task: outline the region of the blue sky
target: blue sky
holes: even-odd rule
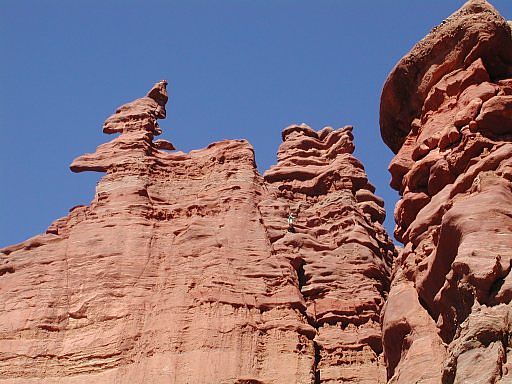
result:
[[[190,1],[0,0],[0,121],[2,150],[0,154],[0,246],[19,242],[44,231],[52,221],[67,214],[70,207],[92,201],[96,182],[102,175],[94,173],[72,174],[67,167],[76,156],[93,151],[98,145],[112,139],[101,132],[102,123],[119,105],[144,95],[154,82],[164,78],[169,81],[168,118],[160,123],[165,133],[160,137],[172,141],[178,149],[185,151],[204,147],[211,142],[226,139],[247,138],[255,148],[258,167],[261,173],[275,163],[282,128],[292,123],[306,123],[313,127],[354,125],[356,155],[364,164],[370,179],[386,202],[388,216],[386,227],[392,232],[393,224],[392,212],[398,194],[389,188],[388,163],[393,155],[380,138],[378,117],[381,88],[394,64],[432,28],[462,5],[463,1],[362,0],[358,1],[242,0]],[[492,4],[508,19],[512,19],[512,1],[496,0]]]

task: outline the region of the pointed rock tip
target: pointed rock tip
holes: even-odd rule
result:
[[[155,136],[163,133],[155,121],[149,123],[150,128],[140,123],[142,117],[147,120],[158,119],[163,119],[167,116],[165,106],[168,100],[168,96],[166,88],[167,84],[167,80],[162,80],[154,84],[146,96],[125,104],[117,108],[115,112],[109,117],[105,121],[103,125],[103,132],[107,134],[120,133],[130,130],[135,130],[139,129],[152,131]]]
[[[168,84],[167,80],[161,80],[154,84],[150,91],[148,92],[147,97],[148,97],[156,101],[159,105],[163,106],[167,103],[168,99],[168,95],[167,90],[166,88]]]

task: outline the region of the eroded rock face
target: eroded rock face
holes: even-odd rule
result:
[[[278,150],[278,164],[265,173],[264,177],[273,197],[259,204],[275,255],[287,259],[298,271],[300,291],[305,304],[304,315],[316,330],[315,338],[317,383],[386,383],[379,318],[388,290],[390,270],[395,249],[381,225],[385,217],[383,200],[374,195],[374,188],[368,181],[361,163],[353,156],[352,127],[348,126],[337,130],[328,127],[318,132],[305,125],[293,125],[283,130],[283,143]],[[293,228],[286,232],[280,222],[290,213],[296,217]]]
[[[356,383],[385,383],[379,317],[388,289],[391,258],[394,250],[381,225],[384,215],[382,200],[376,197],[360,163],[352,156],[353,146],[350,129],[314,131],[306,126],[285,129],[278,165],[261,177],[255,168],[253,148],[244,140],[223,141],[189,153],[164,151],[175,148],[171,143],[153,138],[161,132],[156,120],[165,117],[166,89],[165,81],[156,84],[146,97],[122,106],[105,123],[103,132],[120,134],[93,153],[81,156],[71,163],[72,171],[105,171],[91,205],[74,207],[67,216],[54,222],[44,234],[0,250],[0,383],[327,383],[350,377]],[[287,217],[291,209],[297,209],[292,232],[288,231]]]
[[[493,7],[481,0],[473,0],[435,29],[398,63],[385,84],[381,105],[381,130],[384,140],[397,154],[390,164],[391,185],[401,193],[401,199],[395,207],[396,237],[405,244],[396,262],[392,285],[383,318],[384,350],[390,383],[507,383],[512,381],[511,360],[512,278],[510,274],[512,259],[512,36],[509,26]]]

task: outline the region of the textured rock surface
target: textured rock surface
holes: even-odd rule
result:
[[[512,277],[510,273],[512,262],[512,37],[508,23],[485,1],[473,0],[435,29],[398,63],[385,84],[381,105],[381,130],[384,140],[397,153],[390,165],[393,186],[402,196],[395,209],[396,237],[405,244],[395,264],[392,284],[383,317],[384,351],[390,383],[512,383],[511,361],[512,357]]]
[[[482,58],[491,72],[498,77],[506,76],[512,57],[512,44],[510,40],[510,29],[506,22],[486,0],[471,0],[458,11],[432,30],[430,34],[418,43],[395,67],[385,84],[381,101],[381,130],[384,141],[396,153],[400,148],[411,129],[411,124],[423,107],[430,108],[437,102],[443,90],[436,86],[444,76],[452,72],[466,68],[478,58]],[[434,92],[429,103],[424,104],[430,92]],[[445,82],[445,86],[450,84]]]
[[[304,315],[317,331],[315,336],[317,383],[337,383],[344,382],[367,383],[386,383],[379,318],[382,306],[387,295],[390,269],[395,250],[381,224],[385,217],[382,200],[373,194],[375,188],[368,182],[362,164],[353,157],[352,126],[334,130],[328,127],[318,132],[305,125],[293,125],[283,131],[283,143],[278,150],[278,164],[265,173],[264,177],[273,196],[272,200],[263,201],[260,206],[275,254],[288,260],[298,271],[300,290],[305,304]],[[282,220],[289,212],[296,216],[293,232],[283,232]]]
[[[291,127],[285,130],[278,165],[261,177],[255,169],[253,149],[245,140],[222,141],[189,153],[164,151],[175,147],[164,140],[152,141],[161,132],[155,120],[165,117],[166,82],[160,82],[143,98],[122,106],[104,124],[104,133],[119,133],[116,138],[72,162],[71,170],[107,172],[98,184],[92,205],[74,207],[67,216],[54,222],[44,234],[0,250],[0,383],[326,383],[349,379],[356,383],[385,383],[379,317],[389,284],[390,263],[394,250],[380,223],[384,216],[382,200],[375,196],[360,163],[351,154],[353,147],[351,129],[313,131],[307,127]],[[286,219],[290,210],[296,210],[295,232],[288,232]]]

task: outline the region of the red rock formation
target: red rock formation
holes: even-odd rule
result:
[[[352,126],[336,130],[329,127],[317,132],[305,125],[287,127],[283,132],[283,143],[278,150],[278,164],[265,173],[264,178],[271,188],[272,200],[263,201],[260,205],[275,255],[287,259],[298,271],[300,289],[306,305],[304,314],[317,331],[314,339],[317,350],[317,383],[386,383],[382,348],[379,315],[388,291],[389,271],[395,250],[381,225],[385,217],[383,201],[373,194],[374,188],[368,181],[361,163],[353,157]],[[283,232],[282,219],[290,213],[296,216],[292,230]]]
[[[385,382],[378,320],[389,282],[388,277],[393,248],[380,223],[384,215],[382,200],[374,196],[360,163],[351,154],[353,147],[350,129],[314,131],[306,127],[292,127],[284,131],[285,141],[279,151],[279,163],[262,178],[255,169],[253,149],[245,140],[222,141],[189,153],[163,151],[174,148],[171,143],[153,138],[161,132],[155,120],[165,117],[166,82],[160,82],[144,97],[119,108],[104,124],[104,132],[121,134],[108,143],[99,146],[95,153],[81,156],[71,164],[72,171],[105,171],[91,205],[74,207],[67,216],[54,222],[44,234],[0,250],[0,383],[329,383],[346,378],[359,383]],[[286,216],[289,210],[299,208],[293,232],[287,232]]]
[[[437,27],[397,64],[385,84],[381,104],[381,130],[384,140],[396,154],[390,165],[393,186],[402,196],[395,209],[396,229],[394,235],[405,244],[396,262],[392,285],[383,318],[384,351],[389,383],[512,383],[512,341],[512,277],[510,273],[512,262],[512,39],[510,27],[491,5],[482,0],[472,0]]]
[[[26,383],[54,382],[65,383],[214,383],[307,382],[314,374],[314,350],[312,341],[315,331],[298,308],[304,304],[296,283],[296,272],[286,259],[273,256],[257,205],[266,194],[262,179],[255,170],[253,150],[246,141],[224,141],[188,154],[162,152],[152,140],[159,131],[155,120],[162,116],[166,98],[165,83],[161,82],[145,97],[122,107],[104,123],[104,131],[122,133],[116,139],[100,146],[94,154],[81,156],[70,165],[73,171],[106,171],[106,175],[98,184],[95,198],[89,207],[77,207],[66,217],[52,224],[46,234],[3,250],[4,274],[1,278],[1,310],[0,381]]]

